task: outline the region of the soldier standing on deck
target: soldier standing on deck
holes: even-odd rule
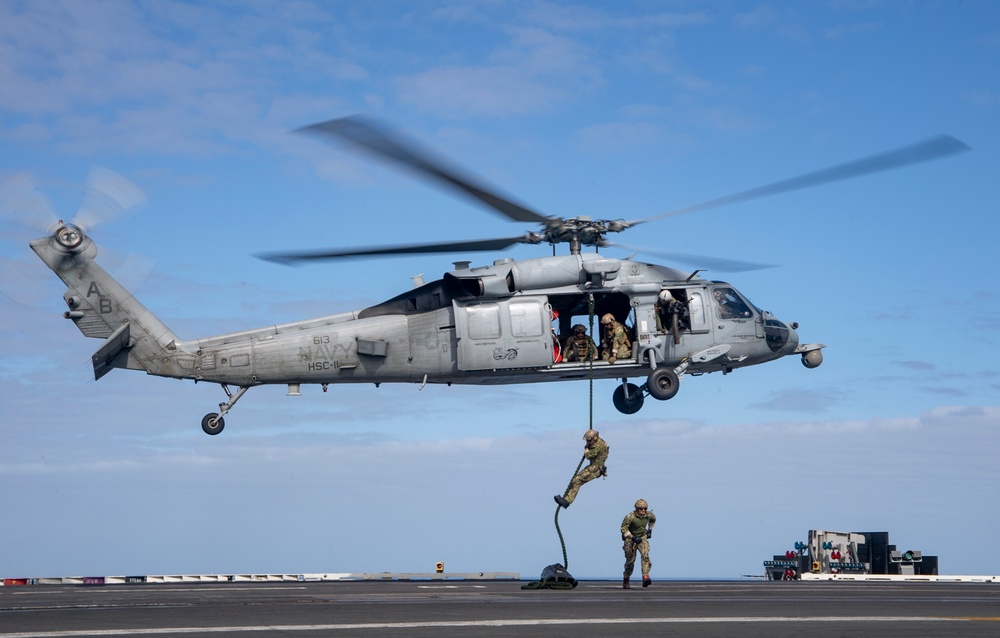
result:
[[[621,533],[624,545],[625,561],[623,577],[623,588],[630,589],[630,578],[634,568],[636,550],[641,554],[642,587],[647,587],[652,583],[649,575],[652,564],[649,558],[650,547],[648,542],[657,518],[648,508],[648,503],[644,499],[640,499],[635,502],[635,510],[626,515],[621,526]]]

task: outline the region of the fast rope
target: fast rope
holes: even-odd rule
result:
[[[594,359],[590,354],[588,344],[589,376],[589,423],[588,430],[593,428],[593,369]],[[558,521],[560,510],[563,508],[557,504],[554,518],[554,522],[561,546],[563,557],[563,566],[568,570],[568,560],[565,542]],[[588,296],[589,334],[593,336],[595,302],[593,294],[591,292]],[[585,453],[581,458],[577,466],[563,495],[565,497],[568,493],[572,482],[572,478],[579,472],[587,455]]]
[[[593,376],[593,370],[594,358],[588,356],[589,362],[589,425],[588,429],[593,429],[593,395],[594,391]],[[590,334],[592,339],[594,332],[594,317],[595,303],[593,293],[588,293],[588,304],[589,326]],[[593,356],[596,357],[596,351]]]
[[[568,569],[568,561],[566,547],[564,540],[558,521],[560,511],[562,508],[558,503],[557,505],[554,517],[554,521],[561,546],[563,557],[563,566]],[[585,454],[581,459],[576,469],[573,474],[574,478],[579,471],[586,457]],[[571,482],[567,487],[564,493],[564,497],[568,493]]]

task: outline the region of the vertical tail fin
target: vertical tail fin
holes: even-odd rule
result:
[[[51,236],[30,241],[30,247],[68,287],[64,297],[69,309],[63,316],[73,321],[85,336],[105,339],[104,343],[93,356],[95,378],[99,379],[114,367],[145,370],[151,374],[166,376],[184,376],[176,374],[173,350],[177,337],[95,261],[97,246],[78,227],[67,224],[62,226]]]

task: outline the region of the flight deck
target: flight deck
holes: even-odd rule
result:
[[[61,584],[0,587],[0,638],[33,638],[164,635],[209,636],[253,634],[347,636],[539,636],[619,635],[640,630],[649,635],[716,636],[720,635],[765,636],[917,635],[926,636],[995,636],[1000,634],[1000,584],[985,582],[829,582],[741,580],[737,581],[656,581],[648,588],[622,589],[620,581],[583,579],[573,590],[524,590],[525,581],[498,579],[440,579],[337,580],[233,580],[210,582],[156,582],[113,584]]]

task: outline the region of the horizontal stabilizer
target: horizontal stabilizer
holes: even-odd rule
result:
[[[125,322],[112,333],[92,357],[94,369],[95,380],[99,380],[112,369],[116,367],[126,367],[128,351],[132,344],[130,334],[130,323]]]

